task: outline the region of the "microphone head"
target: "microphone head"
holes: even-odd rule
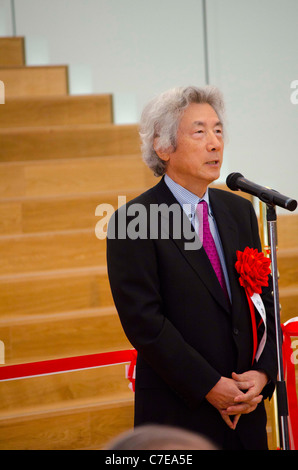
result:
[[[237,181],[239,177],[243,177],[243,175],[237,172],[235,172],[228,175],[228,177],[226,179],[226,184],[228,187],[230,189],[234,191],[238,190],[239,189],[236,184]]]
[[[288,209],[288,210],[293,212],[297,207],[297,201],[292,199],[289,199],[286,203],[285,208]]]

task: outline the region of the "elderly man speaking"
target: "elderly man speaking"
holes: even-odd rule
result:
[[[276,378],[276,350],[271,275],[266,275],[259,291],[259,298],[267,317],[261,317],[259,310],[251,305],[245,289],[239,280],[239,272],[249,263],[262,257],[256,216],[250,201],[226,191],[207,187],[219,177],[223,159],[225,129],[223,100],[220,91],[211,87],[188,87],[169,90],[152,100],[145,108],[141,118],[140,131],[144,161],[161,180],[156,185],[115,212],[110,221],[107,242],[108,273],[114,301],[124,330],[129,340],[138,352],[135,389],[135,426],[147,423],[156,423],[177,426],[208,436],[220,449],[234,450],[267,449],[266,418],[264,399],[272,395]],[[122,229],[133,222],[137,207],[143,208],[143,217],[137,220],[146,229],[132,235],[132,231]],[[163,229],[164,218],[168,225],[166,235]],[[170,209],[165,215],[164,207]],[[194,240],[190,244],[190,233]],[[151,216],[159,213],[159,218]],[[183,229],[174,231],[178,226]]]

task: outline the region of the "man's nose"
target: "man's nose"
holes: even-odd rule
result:
[[[218,151],[221,149],[222,145],[222,143],[220,139],[212,132],[211,132],[207,134],[207,150],[210,152]]]

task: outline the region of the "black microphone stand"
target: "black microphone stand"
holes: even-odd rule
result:
[[[283,336],[281,328],[278,280],[277,259],[276,250],[277,252],[277,219],[275,207],[277,205],[288,210],[293,211],[297,208],[297,201],[282,195],[278,192],[251,182],[245,179],[241,173],[231,173],[226,180],[227,186],[234,191],[241,190],[257,197],[267,205],[267,209],[266,214],[272,273],[273,283],[273,292],[275,319],[276,341],[278,369],[278,374],[276,392],[279,425],[282,442],[281,446],[283,450],[290,450],[289,440],[288,417],[288,405],[286,385],[284,378],[283,362],[282,353]]]
[[[275,319],[276,341],[277,354],[278,376],[276,387],[277,405],[280,429],[281,441],[282,450],[290,450],[288,423],[288,405],[286,385],[284,377],[282,350],[283,337],[281,328],[279,292],[278,281],[277,256],[277,219],[275,205],[267,204],[266,218],[267,218],[268,233],[270,252],[272,277],[273,281],[273,292]]]

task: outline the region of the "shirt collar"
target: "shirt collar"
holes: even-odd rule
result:
[[[193,217],[195,213],[197,205],[200,201],[205,200],[208,206],[208,212],[212,217],[212,214],[209,202],[209,194],[208,187],[202,199],[196,195],[188,190],[177,183],[166,174],[164,180],[166,184],[173,194],[174,196],[182,207],[184,211],[189,218]]]

